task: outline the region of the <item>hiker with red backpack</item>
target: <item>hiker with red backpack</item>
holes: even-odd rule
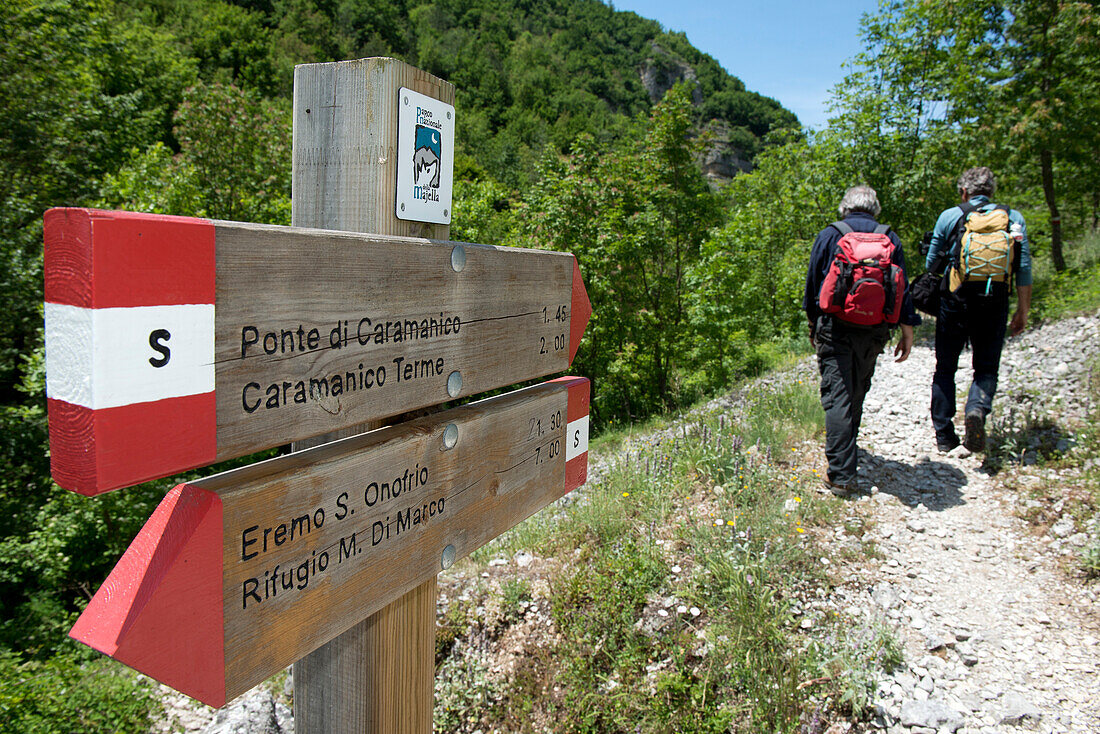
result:
[[[1000,358],[1006,334],[1011,280],[1015,279],[1018,306],[1009,324],[1013,337],[1025,329],[1031,297],[1031,259],[1024,218],[1018,211],[991,202],[996,184],[991,170],[983,166],[966,170],[957,181],[962,203],[943,211],[935,224],[926,258],[927,271],[938,273],[947,268],[941,284],[935,339],[936,366],[932,386],[931,413],[938,449],[946,454],[960,444],[953,422],[956,411],[955,375],[961,353],[969,341],[972,351],[973,376],[964,411],[964,447],[975,452],[985,448],[985,424],[997,386]]]
[[[846,192],[839,206],[840,220],[820,231],[812,247],[807,274],[803,306],[809,321],[810,340],[817,353],[821,382],[820,395],[826,418],[827,488],[839,497],[857,493],[858,441],[864,398],[871,385],[878,355],[884,350],[893,327],[900,326],[902,332],[894,351],[897,363],[909,357],[913,342],[913,327],[921,323],[909,297],[903,249],[899,237],[887,226],[876,221],[881,209],[876,192],[869,186],[854,186]]]

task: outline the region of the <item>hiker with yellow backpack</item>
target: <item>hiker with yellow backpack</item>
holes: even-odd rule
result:
[[[956,411],[955,375],[961,353],[968,342],[972,349],[973,376],[964,411],[964,446],[971,451],[982,451],[985,446],[985,424],[997,386],[1000,358],[1006,334],[1010,287],[1014,280],[1018,303],[1010,325],[1012,336],[1020,334],[1026,326],[1032,286],[1031,260],[1025,222],[1020,212],[991,202],[996,183],[992,171],[985,166],[965,170],[957,181],[962,203],[941,213],[933,230],[926,261],[928,272],[944,272],[940,293],[935,342],[936,365],[932,386],[931,414],[939,451],[948,453],[960,444],[953,422]]]

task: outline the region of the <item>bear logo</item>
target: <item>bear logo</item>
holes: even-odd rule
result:
[[[441,158],[441,136],[439,131],[430,127],[417,125],[415,131],[415,144],[413,157],[414,185],[418,187],[427,187],[438,189],[440,184]]]

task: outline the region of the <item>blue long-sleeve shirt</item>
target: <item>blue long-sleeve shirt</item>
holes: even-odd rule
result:
[[[959,206],[954,206],[942,212],[935,225],[926,260],[926,269],[931,269],[938,258],[946,252],[953,260],[958,254],[959,242],[949,243],[949,239],[954,231],[963,213]],[[1010,223],[1019,224],[1023,235],[1015,275],[1017,286],[1030,286],[1032,282],[1031,258],[1026,225],[1022,214],[1011,208],[1009,214]],[[981,195],[969,198],[969,203],[980,211],[988,211],[995,206],[987,196]]]
[[[820,308],[819,301],[820,291],[829,268],[837,252],[837,245],[842,236],[839,230],[830,225],[819,233],[812,248],[807,273],[803,304],[811,329],[816,328],[817,320],[823,313]],[[843,220],[856,232],[873,232],[879,223],[870,215],[862,212],[854,212]],[[908,278],[906,273],[905,277],[906,291],[903,301],[900,324],[915,326],[921,324],[921,319],[914,308],[908,286]],[[904,252],[900,240],[894,231],[890,229],[889,236],[895,247],[892,261],[905,275],[906,271]]]

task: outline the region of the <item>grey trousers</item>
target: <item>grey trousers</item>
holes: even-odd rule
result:
[[[870,328],[847,325],[829,316],[823,316],[818,323],[815,335],[818,363],[821,377],[820,396],[825,415],[826,431],[825,451],[828,464],[828,479],[839,485],[854,485],[857,475],[857,438],[862,416],[864,398],[871,385],[878,355],[882,352],[890,337],[889,328],[884,325]]]

